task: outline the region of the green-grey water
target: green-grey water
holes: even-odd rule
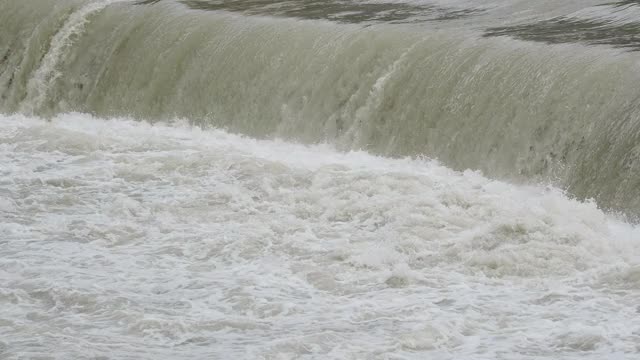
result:
[[[637,215],[640,208],[638,137],[640,133],[637,47],[638,23],[620,13],[638,11],[636,2],[594,4],[584,16],[580,8],[562,16],[545,7],[521,19],[503,17],[506,10],[479,3],[411,3],[331,1],[150,1],[102,3],[71,25],[68,20],[88,5],[81,1],[15,1],[3,0],[0,76],[1,108],[6,112],[16,111],[48,116],[69,111],[87,112],[100,116],[131,116],[152,121],[177,117],[257,137],[280,137],[306,143],[330,142],[343,149],[362,149],[387,156],[422,155],[435,158],[456,169],[478,169],[490,176],[513,181],[550,182],[583,199],[595,198],[602,207]],[[618,14],[620,19],[594,15]],[[76,27],[63,34],[64,26]]]
[[[0,0],[0,359],[547,359],[637,359],[640,353],[640,227],[640,5],[639,1],[571,0]]]

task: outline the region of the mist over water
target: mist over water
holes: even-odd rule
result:
[[[365,359],[634,359],[640,356],[640,148],[640,4],[636,1],[599,1],[435,0],[431,1],[119,0],[0,0],[0,309],[0,359],[151,359],[304,358]]]

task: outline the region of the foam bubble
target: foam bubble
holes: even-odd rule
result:
[[[180,123],[151,125],[124,119],[101,119],[75,113],[57,116],[49,122],[21,115],[0,116],[0,217],[0,279],[0,303],[5,321],[15,324],[3,332],[4,353],[81,358],[89,356],[175,358],[177,349],[197,357],[371,357],[496,358],[506,353],[515,358],[594,358],[637,352],[639,324],[637,318],[639,252],[637,227],[599,210],[594,202],[580,202],[551,187],[514,185],[489,179],[474,171],[456,172],[430,160],[381,158],[362,152],[339,153],[327,145],[305,146],[274,140],[256,140],[216,130],[205,131]]]

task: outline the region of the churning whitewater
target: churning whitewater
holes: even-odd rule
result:
[[[631,359],[640,352],[640,250],[637,244],[640,230],[604,214],[593,204],[572,200],[553,188],[515,186],[488,179],[475,172],[456,172],[429,160],[389,160],[360,152],[338,153],[325,146],[307,147],[280,142],[251,140],[219,131],[206,131],[182,126],[152,125],[121,119],[101,120],[78,114],[57,115],[51,123],[19,115],[2,118],[0,158],[3,190],[0,264],[2,271],[2,349],[6,359],[52,356],[59,359],[102,358],[316,358],[553,359]]]
[[[518,0],[0,0],[0,359],[514,359],[639,359],[640,351],[640,106],[640,2],[625,0],[526,1]]]

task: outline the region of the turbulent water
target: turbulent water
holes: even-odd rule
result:
[[[566,359],[638,359],[640,355],[640,65],[640,1],[401,0],[0,0],[0,359],[8,359]]]

